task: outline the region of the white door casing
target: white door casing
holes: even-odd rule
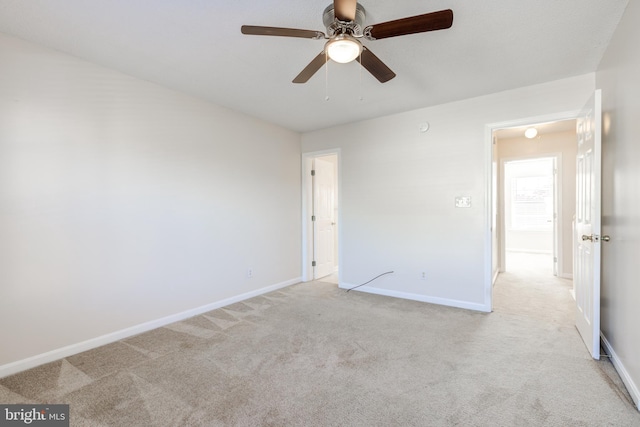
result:
[[[601,194],[601,91],[597,90],[581,112],[577,120],[577,144],[576,196],[575,245],[576,249],[574,279],[576,307],[575,314],[577,328],[588,350],[594,359],[600,359],[600,270]]]
[[[321,278],[333,273],[335,269],[335,232],[334,228],[336,223],[335,214],[335,200],[336,196],[335,191],[335,167],[334,163],[324,160],[320,157],[313,160],[315,173],[313,181],[313,214],[315,218],[314,225],[314,259],[316,263],[314,270],[314,279]]]
[[[553,236],[553,275],[558,277],[560,273],[559,266],[559,261],[561,258],[560,231],[559,222],[562,202],[560,192],[559,171],[561,162],[559,160],[557,156],[552,158],[553,195],[553,214],[552,218]]]

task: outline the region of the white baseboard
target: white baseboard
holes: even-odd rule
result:
[[[366,286],[362,286],[353,290],[368,293],[423,302],[440,305],[466,309],[484,312],[491,312],[491,307],[487,308],[486,305],[469,302],[436,297],[432,297],[423,295],[390,290]],[[345,283],[342,283],[338,286],[342,289],[350,289],[358,285],[353,285]]]
[[[147,322],[121,330],[57,349],[21,360],[0,366],[0,379],[4,377],[51,362],[76,354],[108,344],[192,317],[229,305],[277,290],[301,282],[301,276],[279,283],[202,306],[172,315]]]
[[[613,365],[621,378],[639,411],[640,409],[640,390],[631,377],[624,366],[611,345],[602,332],[601,335],[601,339],[607,353],[609,355]]]

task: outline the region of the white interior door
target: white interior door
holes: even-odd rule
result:
[[[335,236],[334,229],[336,221],[335,218],[335,199],[336,195],[335,186],[335,166],[333,162],[325,160],[321,158],[316,158],[314,167],[315,173],[313,183],[314,203],[313,201],[314,219],[314,259],[316,263],[314,270],[314,279],[324,277],[333,273],[335,269]]]
[[[575,233],[576,244],[574,280],[576,305],[576,326],[587,348],[594,359],[599,359],[600,355],[600,263],[601,201],[601,94],[599,89],[585,106],[577,121],[578,152],[577,157],[576,210]]]

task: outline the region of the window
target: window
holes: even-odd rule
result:
[[[542,175],[538,176],[526,176],[514,177],[510,179],[511,193],[511,229],[516,230],[541,231],[551,230],[553,225],[553,179],[551,175]]]

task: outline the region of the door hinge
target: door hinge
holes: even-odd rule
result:
[[[315,170],[311,170],[311,176],[315,176],[316,172]]]
[[[558,262],[558,258],[556,257],[553,258],[554,263],[557,263]]]
[[[316,261],[312,261],[312,267],[316,267]]]
[[[316,221],[316,218],[314,214],[311,218],[312,221]]]

